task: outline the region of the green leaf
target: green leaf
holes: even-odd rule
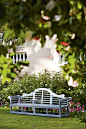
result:
[[[82,17],[82,12],[81,12],[76,15],[77,17],[77,19],[81,19]]]
[[[2,84],[5,84],[6,81],[11,82],[11,78],[9,78],[3,77],[2,82]]]
[[[6,69],[8,66],[7,64],[3,64],[3,66],[2,67]]]
[[[19,37],[21,38],[25,38],[25,33],[21,28]]]
[[[72,58],[68,59],[68,61],[71,65],[74,64],[75,64],[76,60],[75,58]]]
[[[2,79],[2,84],[6,84],[5,83],[7,80],[4,76]]]
[[[4,78],[5,77],[6,79],[7,74],[7,70],[5,68],[2,70],[2,74]]]
[[[0,73],[1,75],[2,71],[0,68]]]
[[[12,79],[11,78],[7,78],[5,79],[9,82],[11,82]]]
[[[17,64],[27,66],[29,66],[30,62],[28,61],[18,61]]]
[[[7,74],[9,74],[10,73],[11,75],[11,70],[9,69],[7,69]]]
[[[14,52],[9,55],[12,56],[16,54]]]
[[[14,68],[14,65],[9,65],[9,68],[12,69]]]
[[[7,28],[5,32],[4,38],[8,38],[11,33],[12,35],[12,30],[9,28]]]
[[[82,6],[81,2],[78,1],[77,3],[77,7],[78,9],[82,9],[83,6]]]
[[[74,5],[74,1],[72,0],[69,1],[71,5]]]
[[[5,84],[6,81],[11,82],[11,78],[9,78],[3,77],[2,80],[2,84]]]
[[[69,74],[67,74],[69,73],[65,74],[65,79],[68,80],[69,80]]]
[[[86,64],[84,63],[86,62],[82,61],[82,65]]]
[[[4,63],[6,59],[5,60],[6,57],[2,54],[1,53],[0,59],[0,63],[3,64]]]
[[[14,78],[18,75],[15,73],[11,73],[11,77]]]

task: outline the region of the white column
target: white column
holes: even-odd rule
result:
[[[19,53],[19,61],[22,61],[21,57],[21,53]]]
[[[25,60],[27,60],[27,53],[25,53],[26,57],[25,55]]]
[[[23,61],[25,61],[25,53],[23,53]]]
[[[18,60],[18,54],[16,54],[16,64]]]
[[[15,64],[15,59],[13,54],[13,64]]]

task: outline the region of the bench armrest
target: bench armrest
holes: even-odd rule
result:
[[[14,95],[16,96],[8,96],[8,99],[17,98],[23,98],[25,97],[18,95]]]
[[[62,102],[66,100],[72,100],[72,97],[67,97],[59,99],[59,102]]]

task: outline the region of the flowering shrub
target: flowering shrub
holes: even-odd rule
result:
[[[64,42],[63,40],[61,43],[63,46],[69,46],[69,43]]]
[[[67,108],[63,109],[61,109],[62,112],[66,112],[67,110]]]
[[[77,115],[77,113],[81,113],[84,112],[85,108],[83,104],[82,107],[80,102],[77,102],[77,104],[73,103],[75,102],[70,101],[69,106],[69,110],[71,113],[72,114]]]
[[[44,70],[42,71],[37,74],[30,75],[26,74],[23,74],[19,80],[15,80],[15,81],[8,84],[1,85],[3,84],[0,81],[0,101],[2,101],[2,103],[0,103],[0,105],[4,106],[8,106],[9,103],[8,96],[21,95],[24,93],[30,93],[34,91],[34,89],[40,88],[44,87],[42,88],[50,88],[54,93],[59,94],[65,94],[66,98],[67,97],[71,96],[73,99],[74,103],[77,103],[77,99],[81,104],[81,105],[85,104],[85,109],[86,107],[86,83],[82,83],[84,84],[80,86],[75,88],[73,87],[69,87],[66,80],[64,78],[61,74],[62,73],[54,72],[56,71],[50,72],[46,71],[48,70]],[[72,112],[73,108],[72,110],[71,108],[71,114]],[[78,109],[77,107],[76,111]],[[6,101],[6,105],[5,103]]]
[[[70,115],[78,115],[85,111],[85,106],[83,104],[82,107],[80,102],[77,102],[75,105],[75,103],[71,101],[69,103],[69,109]],[[63,113],[67,112],[67,108],[63,109],[61,109],[62,113]],[[58,112],[59,111],[55,109],[51,110],[54,112]]]
[[[36,75],[37,74],[32,75],[24,74],[22,76],[19,80],[15,80],[15,81],[10,83],[5,87],[4,88],[1,84],[2,88],[0,91],[0,99],[1,97],[0,101],[7,102],[9,102],[8,97],[8,96],[21,95],[24,93],[30,93],[34,91],[34,89],[40,88],[44,87],[42,88],[50,88],[54,93],[61,94],[65,94],[67,97],[66,92],[67,92],[69,87],[67,85],[67,81],[62,78],[64,77],[59,74],[61,73],[55,72],[49,72],[45,70],[44,70],[40,72]],[[64,89],[65,86],[65,91]]]
[[[1,106],[4,107],[9,107],[10,103],[9,105],[9,102],[6,102],[0,101],[0,108]]]

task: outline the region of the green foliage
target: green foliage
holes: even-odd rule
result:
[[[67,89],[69,88],[67,84],[67,81],[63,79],[63,77],[57,72],[58,73],[54,72],[56,73],[52,72],[48,72],[45,70],[46,71],[39,72],[38,75],[35,75],[35,74],[31,76],[26,74],[22,75],[18,81],[17,80],[6,85],[5,85],[1,83],[0,89],[1,88],[0,96],[3,102],[9,102],[8,97],[8,96],[19,95],[17,94],[22,95],[22,93],[30,93],[34,91],[34,89],[45,87],[43,88],[49,88],[54,92],[58,94],[65,94],[66,96],[70,96],[70,91]]]
[[[81,122],[85,122],[86,124],[86,112],[85,112],[82,114],[78,115],[78,116],[81,121]]]
[[[33,2],[33,0],[28,1],[26,0],[25,2],[22,0],[1,0],[0,7],[2,13],[0,15],[1,16],[0,20],[0,24],[3,23],[3,27],[5,32],[4,38],[9,38],[7,39],[13,38],[16,36],[17,36],[17,44],[22,44],[22,42],[24,42],[25,37],[27,28],[33,32],[33,37],[37,37],[40,38],[42,48],[44,46],[45,40],[45,36],[47,35],[52,36],[53,34],[57,34],[58,37],[57,48],[62,54],[65,54],[65,60],[68,61],[68,65],[65,65],[63,68],[65,78],[67,79],[71,76],[76,80],[80,83],[79,84],[83,82],[83,74],[81,74],[86,71],[85,67],[86,59],[85,53],[86,51],[86,28],[85,30],[86,22],[86,2],[83,0],[58,0],[54,0],[55,5],[51,4],[50,6],[50,1],[46,0],[37,0]],[[67,43],[69,43],[70,47],[68,51],[66,50],[67,46],[63,46],[61,43],[61,41],[63,41]],[[56,20],[55,21],[54,15],[61,16],[60,19]],[[50,18],[47,20],[43,19],[43,16],[47,16]],[[69,71],[65,71],[65,69],[69,69]],[[81,57],[82,60],[81,61],[79,57]],[[43,13],[40,11],[44,11]],[[4,22],[2,21],[3,19],[4,21]],[[48,6],[49,4],[49,7],[46,6]],[[74,37],[72,36],[75,35]],[[72,72],[75,71],[74,73]],[[3,13],[3,17],[2,15]],[[10,38],[9,37],[10,34]],[[83,68],[83,72],[82,71]]]
[[[36,75],[31,75],[23,74],[19,79],[12,82],[8,84],[9,83],[3,84],[0,82],[0,101],[2,101],[2,106],[7,106],[5,105],[9,106],[9,103],[8,96],[21,95],[24,93],[30,93],[34,91],[34,89],[41,88],[50,88],[54,93],[59,94],[65,94],[66,98],[67,97],[71,96],[73,100],[74,103],[80,102],[82,106],[84,103],[85,109],[86,111],[86,86],[85,82],[82,83],[84,84],[80,86],[75,88],[71,87],[70,88],[67,84],[67,82],[64,78],[60,73],[53,71],[55,72],[49,72],[45,70],[40,72]],[[81,114],[79,112],[78,117],[77,115],[78,119],[80,117],[79,115],[81,115],[82,120],[84,121],[86,120],[84,114],[85,113]],[[71,112],[70,114],[74,115],[74,111],[73,113]],[[76,112],[75,113],[76,115]]]
[[[20,79],[16,80],[15,81],[8,84],[9,85],[5,84],[7,85],[1,83],[0,85],[1,91],[0,93],[1,95],[2,100],[7,101],[9,100],[7,99],[10,94],[10,96],[15,95],[22,95],[22,93],[30,93],[34,91],[34,89],[45,87],[43,88],[50,88],[54,93],[59,94],[65,94],[66,98],[67,97],[71,96],[72,97],[74,102],[77,103],[78,100],[82,105],[84,104],[86,109],[86,86],[84,82],[83,85],[80,86],[75,88],[71,87],[70,88],[67,84],[67,82],[62,75],[57,72],[48,72],[45,70],[40,72],[39,71],[38,75],[34,75],[36,74],[30,76],[30,75],[25,74],[21,76],[20,75]]]
[[[49,88],[54,92],[58,94],[65,93],[65,91],[68,92],[65,90],[64,92],[64,87],[68,89],[66,80],[63,80],[63,77],[58,73],[47,72],[45,69],[45,71],[39,72],[38,75],[35,75],[35,74],[31,76],[26,74],[25,74],[21,76],[20,75],[20,80],[19,78],[17,82],[17,80],[8,84],[8,86],[7,84],[5,88],[4,85],[1,84],[1,89],[2,89],[0,93],[1,93],[1,97],[3,101],[8,101],[8,96],[17,95],[19,94],[22,95],[22,93],[29,93],[33,91],[35,89],[44,87],[45,88]],[[63,91],[61,91],[61,88],[63,88]]]
[[[5,20],[6,12],[5,8],[0,0],[0,26],[4,24],[5,24]]]
[[[14,33],[13,35],[11,29],[8,29],[7,27],[7,31],[5,31],[3,35],[4,35],[4,41],[7,40],[8,40],[9,43],[10,39],[12,41],[12,45],[6,44],[2,45],[1,43],[0,48],[0,79],[4,85],[7,81],[8,83],[11,82],[14,78],[15,80],[16,76],[18,76],[22,69],[22,66],[29,66],[29,62],[28,61],[24,61],[18,62],[15,64],[13,64],[13,62],[11,58],[9,57],[13,57],[11,56],[15,55],[16,49],[15,44],[16,46],[16,41],[14,37],[15,37]],[[12,53],[10,53],[10,50],[12,50]],[[17,43],[19,40],[18,38]]]
[[[70,94],[72,97],[75,103],[77,102],[77,100],[83,105],[84,103],[85,107],[86,110],[86,83],[84,81],[83,84],[81,86],[74,88],[73,89],[70,93]]]
[[[22,69],[22,68],[21,64],[22,65],[28,66],[29,64],[30,63],[26,61],[22,62],[24,61],[20,62],[15,63],[17,64],[13,64],[12,59],[8,58],[8,59],[3,55],[1,55],[0,58],[0,80],[1,78],[3,85],[6,81],[9,82],[10,82],[18,76]]]
[[[57,48],[61,53],[65,54],[65,60],[68,61],[69,66],[69,70],[66,74],[65,67],[67,70],[68,65],[65,66],[63,67],[64,71],[65,79],[67,75],[70,76],[71,76],[75,79],[80,83],[82,83],[82,78],[83,78],[81,68],[84,71],[86,71],[83,67],[86,61],[85,55],[84,57],[86,50],[86,28],[85,30],[86,22],[86,10],[85,5],[86,7],[86,2],[83,0],[58,0],[54,0],[55,4],[53,9],[51,5],[48,9],[47,6],[50,1],[46,0],[36,0],[34,3],[33,0],[28,1],[26,0],[25,2],[20,0],[14,0],[10,1],[6,0],[0,1],[3,3],[0,3],[1,8],[4,13],[3,18],[1,13],[1,16],[3,20],[5,15],[6,17],[6,19],[5,19],[3,24],[6,26],[4,26],[5,32],[5,37],[8,37],[10,34],[11,38],[14,35],[18,37],[17,39],[21,39],[24,40],[26,34],[26,28],[27,28],[33,32],[33,37],[39,37],[42,45],[41,45],[43,48],[45,41],[45,36],[47,35],[52,36],[53,34],[57,34],[58,36]],[[67,51],[65,50],[66,46],[62,46],[61,44],[61,40],[62,41],[69,43],[70,47],[71,48]],[[60,16],[62,17],[58,20],[55,20],[54,17],[56,15]],[[49,18],[48,20],[43,19],[43,15],[46,16],[50,17]],[[81,62],[79,58],[81,55],[82,60]],[[75,70],[76,72],[76,74],[71,71]],[[40,14],[43,9],[44,13]],[[21,40],[19,40],[19,44],[21,44]],[[72,37],[73,34],[75,34],[75,37]],[[1,7],[4,6],[4,8]],[[50,23],[50,25],[47,24]],[[77,64],[78,68],[76,66]],[[74,76],[72,75],[75,74]]]

